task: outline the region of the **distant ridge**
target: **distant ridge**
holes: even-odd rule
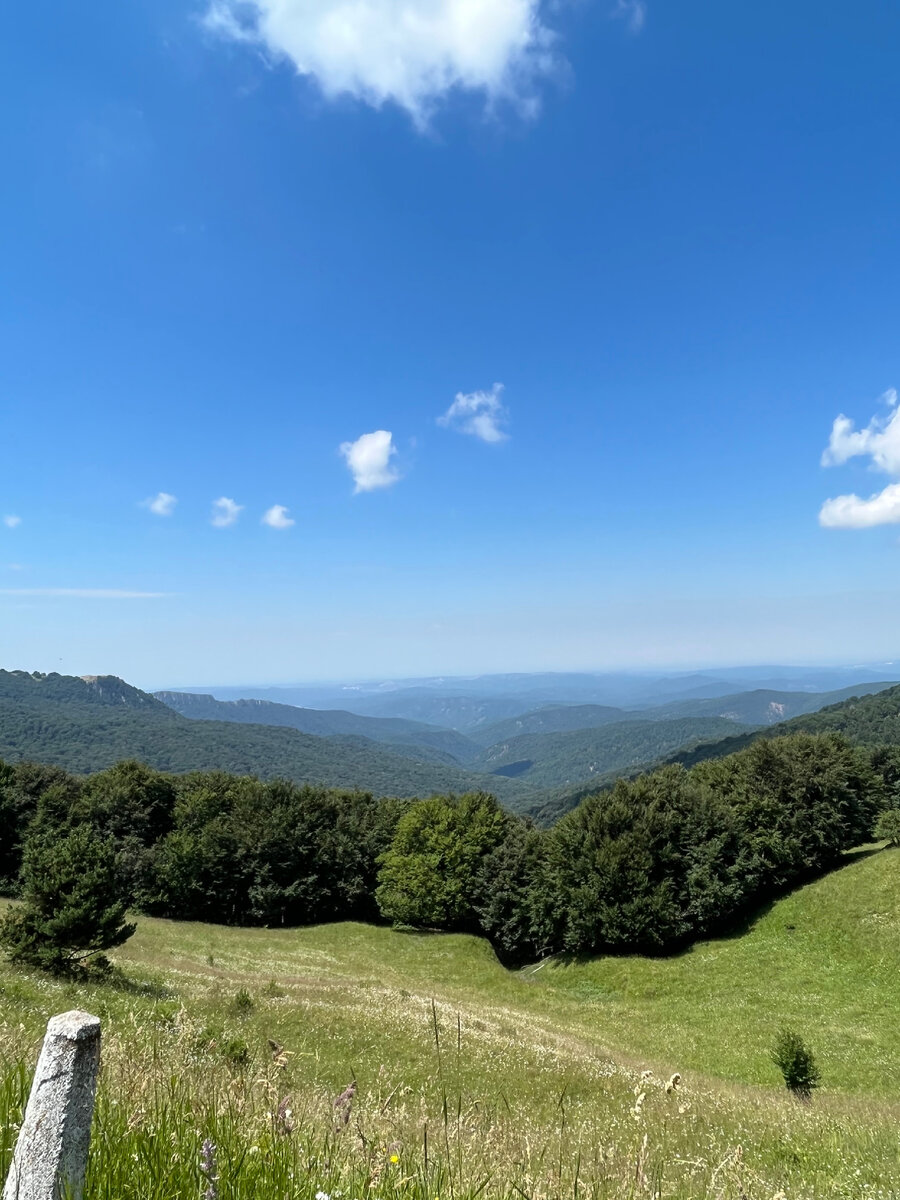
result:
[[[479,746],[454,730],[398,718],[376,718],[363,716],[348,711],[308,708],[251,698],[221,701],[208,694],[161,691],[154,696],[168,707],[186,717],[196,720],[217,720],[239,723],[284,726],[322,737],[345,735],[361,736],[404,749],[404,753],[420,750],[425,757],[442,756],[448,761],[464,762],[473,758],[479,753]]]
[[[721,741],[708,743],[673,754],[669,761],[682,763],[689,766],[706,759],[724,756],[742,748],[760,737],[778,737],[800,732],[815,733],[837,732],[843,734],[852,741],[865,746],[900,746],[900,684],[892,684],[873,695],[855,696],[812,713],[801,715],[767,729],[752,734],[729,737]]]
[[[61,766],[78,773],[89,773],[133,757],[166,771],[221,770],[267,778],[281,777],[333,787],[363,789],[376,795],[425,796],[438,792],[490,789],[502,799],[520,797],[527,788],[440,762],[427,762],[403,756],[375,742],[359,737],[316,737],[291,728],[191,720],[173,711],[159,700],[113,676],[82,677],[0,670],[0,759],[11,761],[31,760]]]

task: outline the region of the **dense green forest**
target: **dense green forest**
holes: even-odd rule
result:
[[[155,697],[180,714],[191,719],[290,727],[318,737],[359,736],[390,745],[395,752],[407,753],[429,760],[460,764],[477,757],[480,746],[455,730],[399,718],[362,716],[345,710],[320,710],[255,699],[220,701],[207,694],[164,691],[155,693]]]
[[[830,732],[841,733],[857,744],[868,746],[900,746],[900,685],[894,685],[874,695],[852,697],[814,712],[793,718],[769,729],[733,736],[718,742],[687,749],[671,756],[670,761],[689,765],[738,751],[759,737],[775,738],[801,732],[816,734]]]
[[[702,742],[723,738],[736,728],[734,722],[719,717],[656,721],[623,721],[593,729],[577,729],[570,732],[522,735],[497,744],[482,752],[472,765],[495,775],[512,777],[542,789],[577,783],[597,776],[645,766],[663,758],[680,748],[690,748]]]
[[[50,765],[0,764],[0,878],[6,891],[15,892],[23,850],[34,838],[42,845],[85,828],[114,850],[124,893],[139,911],[162,916],[243,924],[303,924],[339,919],[384,920],[413,927],[483,933],[506,961],[525,961],[548,953],[665,952],[728,927],[768,898],[838,863],[844,851],[870,837],[876,816],[894,800],[900,778],[900,752],[856,747],[838,733],[762,739],[736,754],[693,767],[668,766],[590,797],[547,831],[506,811],[485,791],[417,799],[377,799],[367,792],[323,788],[212,771],[174,775],[131,761],[82,778]]]
[[[263,702],[220,702],[201,695],[181,695],[177,702],[196,715],[188,718],[157,699],[112,677],[81,678],[0,671],[0,756],[8,761],[33,760],[88,774],[132,757],[167,772],[218,770],[339,788],[361,789],[377,796],[426,796],[434,793],[490,791],[510,810],[532,815],[540,825],[549,825],[591,793],[610,787],[619,776],[628,776],[668,760],[688,766],[738,750],[760,737],[835,730],[862,744],[897,744],[900,687],[843,703],[758,731],[735,735],[736,723],[725,717],[650,719],[660,708],[611,723],[606,719],[620,711],[609,706],[552,706],[515,719],[524,723],[604,720],[598,727],[522,734],[481,750],[462,734],[401,719],[365,717],[337,710],[321,711]],[[344,734],[323,736],[306,732],[282,722],[346,729]],[[723,698],[729,704],[746,701],[748,711],[774,692]],[[259,712],[272,726],[247,720]],[[353,731],[362,729],[377,734],[378,741]],[[796,703],[814,703],[808,693]],[[664,709],[676,712],[685,701]],[[228,720],[205,719],[226,713]]]
[[[151,696],[112,677],[87,680],[59,675],[34,676],[23,672],[0,671],[0,757],[10,761],[30,759],[85,773],[99,770],[133,757],[163,771],[222,770],[268,778],[282,777],[334,787],[363,787],[377,795],[417,795],[487,786],[512,800],[527,793],[527,787],[471,773],[459,766],[407,758],[400,747],[392,748],[358,737],[320,738],[289,728],[188,720]]]
[[[663,762],[689,767],[738,752],[760,739],[777,738],[802,732],[814,734],[832,732],[843,734],[853,742],[873,748],[878,760],[879,748],[900,746],[900,685],[864,685],[867,692],[874,690],[874,694],[855,695],[859,689],[843,689],[855,693],[848,698],[817,711],[786,720],[775,725],[681,748],[667,757]],[[620,775],[635,776],[639,769],[621,772],[611,772],[591,782],[584,782],[573,787],[559,786],[544,789],[531,797],[526,811],[541,825],[550,825],[598,789],[610,787]]]

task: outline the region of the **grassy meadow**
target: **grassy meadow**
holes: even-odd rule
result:
[[[246,1197],[447,1200],[466,1197],[900,1197],[900,851],[850,855],[846,867],[777,902],[745,931],[668,959],[606,958],[583,963],[551,961],[513,973],[502,968],[486,943],[466,936],[410,934],[348,923],[295,930],[255,930],[141,919],[137,935],[116,954],[117,976],[111,983],[77,986],[0,968],[0,1140],[5,1168],[44,1024],[49,1015],[78,1005],[104,1021],[104,1063],[86,1196],[107,1198]],[[808,1106],[789,1098],[767,1053],[782,1022],[795,1026],[815,1048],[824,1085]]]

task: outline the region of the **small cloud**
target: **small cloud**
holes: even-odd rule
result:
[[[852,420],[841,413],[834,421],[828,445],[822,455],[821,464],[826,467],[843,465],[854,457],[870,458],[870,468],[895,477],[900,476],[900,411],[897,391],[891,388],[882,395],[881,401],[888,411],[874,416],[865,428],[857,430]],[[893,483],[866,499],[854,494],[841,495],[826,501],[819,514],[819,523],[826,528],[867,528],[885,524],[900,523],[900,483]]]
[[[625,22],[630,33],[637,34],[642,30],[646,21],[646,3],[642,0],[618,0],[612,12],[612,16]]]
[[[378,430],[361,435],[356,441],[342,443],[339,448],[354,479],[356,493],[369,491],[391,486],[399,480],[400,474],[390,462],[397,452],[390,431]]]
[[[426,128],[437,105],[459,91],[482,94],[488,106],[506,100],[527,119],[539,109],[539,83],[560,68],[555,35],[542,21],[541,0],[402,0],[260,0],[210,0],[205,17],[206,27],[224,39],[263,49],[271,59],[290,62],[299,75],[314,81],[328,100],[348,95],[377,109],[390,102],[406,110],[419,128]]]
[[[20,516],[12,514],[8,514],[3,517],[3,523],[7,528],[12,529],[16,528],[20,525],[22,520]]]
[[[150,599],[167,598],[172,593],[156,592],[147,592],[118,589],[88,588],[45,588],[15,589],[0,589],[0,595],[27,597],[57,597],[87,599]]]
[[[235,524],[244,506],[238,504],[232,499],[223,496],[212,502],[212,509],[211,524],[217,528],[226,528]]]
[[[274,529],[281,530],[285,530],[291,527],[295,524],[295,520],[289,516],[289,509],[281,505],[274,505],[266,511],[262,518],[262,523]]]
[[[10,571],[19,572],[25,570],[25,566],[23,564],[14,562],[6,564],[6,569]]]
[[[860,529],[882,525],[900,523],[900,482],[886,486],[884,490],[866,499],[853,494],[843,495],[827,500],[820,511],[819,518],[820,525],[826,528]]]
[[[165,517],[173,515],[177,502],[177,498],[173,495],[161,491],[155,497],[151,497],[141,502],[142,507],[146,508],[155,515]]]
[[[446,413],[437,418],[437,423],[443,427],[474,436],[488,443],[496,443],[506,440],[509,436],[503,427],[508,421],[509,415],[500,398],[504,388],[503,384],[495,383],[490,391],[478,391],[468,394],[458,393]]]
[[[890,389],[881,396],[881,401],[889,410],[887,414],[874,416],[867,427],[861,430],[855,430],[853,421],[844,415],[840,414],[834,422],[828,446],[823,453],[821,461],[823,466],[842,465],[852,458],[859,456],[870,456],[875,468],[890,474],[900,475],[900,409],[897,405],[898,395],[896,389]]]

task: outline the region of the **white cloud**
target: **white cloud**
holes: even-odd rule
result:
[[[868,426],[861,430],[855,430],[853,421],[841,413],[834,422],[828,446],[822,456],[822,466],[840,465],[857,456],[870,456],[874,467],[887,473],[900,475],[900,409],[897,405],[898,396],[895,389],[889,389],[881,398],[890,410],[886,415],[873,417]]]
[[[823,467],[842,465],[856,457],[868,457],[872,468],[892,476],[900,476],[900,413],[897,390],[890,389],[880,398],[889,411],[873,417],[865,428],[857,430],[852,420],[841,413],[834,421],[830,438],[821,460]],[[854,494],[841,495],[826,501],[819,514],[820,525],[830,528],[866,528],[884,524],[900,523],[900,483],[893,483],[866,499]]]
[[[171,593],[155,592],[146,592],[117,589],[77,588],[32,588],[30,589],[0,589],[0,595],[28,597],[60,597],[90,599],[148,599],[167,598]]]
[[[166,517],[171,516],[174,512],[178,500],[175,496],[165,492],[159,492],[155,497],[151,497],[141,502],[143,507],[145,507],[154,515]]]
[[[637,34],[643,29],[646,19],[646,5],[643,0],[618,0],[612,14],[614,18],[623,20],[631,33]]]
[[[3,524],[8,528],[13,529],[19,526],[22,520],[20,516],[12,514],[8,514],[3,517]]]
[[[820,511],[819,520],[822,526],[828,528],[867,528],[885,524],[900,523],[900,482],[887,486],[883,491],[865,499],[853,494],[843,495],[827,500]]]
[[[399,480],[400,474],[391,463],[391,459],[397,454],[390,431],[378,430],[360,436],[356,441],[342,443],[339,448],[354,479],[356,493],[364,492],[391,486]]]
[[[212,509],[211,524],[217,528],[225,528],[234,525],[237,521],[240,514],[243,510],[244,506],[238,504],[232,499],[223,496],[212,502]]]
[[[262,523],[274,529],[281,530],[285,530],[291,527],[295,524],[295,520],[289,516],[289,509],[282,505],[274,505],[266,511],[262,518]]]
[[[553,49],[554,35],[540,20],[540,0],[211,0],[205,24],[223,37],[261,46],[274,57],[290,61],[298,73],[314,80],[328,99],[345,94],[376,107],[392,101],[407,110],[420,127],[426,124],[435,104],[456,89],[482,93],[489,103],[506,98],[528,116],[537,112],[536,83],[558,65]]]
[[[477,437],[486,442],[495,443],[508,439],[508,435],[503,428],[508,420],[508,413],[500,398],[503,391],[503,384],[495,383],[490,391],[478,391],[468,394],[458,393],[447,412],[437,419],[439,425]]]

